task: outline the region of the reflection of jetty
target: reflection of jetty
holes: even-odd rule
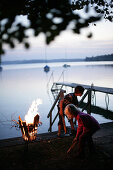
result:
[[[47,117],[50,118],[50,126],[48,130],[49,131],[51,132],[52,130],[52,126],[54,123],[58,115],[58,112],[52,121],[52,112],[54,109],[58,101],[59,101],[60,95],[62,91],[62,89],[64,93],[66,91],[64,90],[63,89],[64,87],[68,87],[72,88],[72,92],[74,88],[78,85],[80,85],[84,87],[86,92],[84,94],[82,97],[82,98],[79,102],[79,107],[82,108],[82,111],[87,110],[87,113],[90,114],[92,110],[94,113],[99,109],[101,114],[106,114],[105,115],[106,118],[112,117],[112,121],[113,119],[113,112],[108,110],[109,101],[109,97],[108,94],[112,94],[113,96],[113,88],[109,88],[103,87],[93,86],[93,83],[91,86],[89,85],[78,84],[74,83],[61,82],[57,83],[53,83],[53,85],[51,89],[51,91],[53,95],[55,100],[51,108]],[[106,110],[99,107],[95,106],[92,105],[92,99],[94,99],[95,93],[96,92],[106,93],[105,94]],[[82,102],[87,98],[87,103]],[[108,113],[109,111],[110,115],[108,117]],[[106,112],[107,109],[107,114]],[[101,112],[102,110],[102,113]]]

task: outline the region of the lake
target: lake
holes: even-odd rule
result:
[[[64,63],[46,63],[50,66],[50,70],[48,73],[44,72],[44,68],[45,64],[30,64],[8,65],[3,65],[3,69],[0,73],[0,139],[3,139],[22,136],[19,128],[13,127],[15,123],[11,120],[18,120],[19,114],[23,121],[25,116],[28,111],[33,101],[37,99],[41,99],[43,103],[39,105],[40,121],[42,121],[42,125],[38,129],[38,133],[48,132],[49,124],[49,120],[47,116],[52,105],[54,101],[53,96],[51,92],[51,89],[53,82],[61,82],[66,81],[66,82],[82,84],[90,85],[93,83],[94,86],[108,87],[113,88],[113,62],[73,62],[71,63],[66,63],[71,66],[64,69],[63,65]],[[97,93],[96,96],[96,105],[106,109],[105,94]],[[97,114],[91,114],[101,123],[106,123],[110,121],[109,119],[105,119],[104,117]],[[113,95],[109,95],[109,104],[108,108],[113,111]],[[58,118],[53,125],[53,131],[57,129]],[[66,88],[66,93],[72,92],[70,88]],[[54,117],[57,112],[57,107],[53,112]],[[66,119],[66,126],[68,123]],[[80,100],[80,97],[77,99]]]

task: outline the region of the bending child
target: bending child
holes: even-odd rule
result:
[[[86,113],[81,112],[75,105],[71,104],[70,104],[66,106],[65,110],[65,114],[68,118],[69,120],[75,117],[76,121],[77,119],[78,125],[77,132],[75,137],[73,141],[73,143],[69,149],[68,149],[67,153],[71,152],[71,151],[74,147],[78,140],[79,147],[78,149],[79,153],[78,151],[78,156],[83,157],[84,153],[84,148],[86,141],[87,141],[89,149],[89,151],[92,153],[93,152],[95,148],[94,149],[94,144],[92,139],[92,135],[98,130],[100,129],[100,126],[96,119],[92,116]]]

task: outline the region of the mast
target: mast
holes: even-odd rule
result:
[[[2,71],[1,60],[1,53],[0,56],[0,71]]]

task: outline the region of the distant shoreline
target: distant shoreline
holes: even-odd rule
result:
[[[28,60],[24,60],[10,61],[2,61],[1,64],[3,65],[18,64],[27,64],[42,63],[48,63],[63,62],[85,62],[90,61],[88,62],[97,61],[113,61],[113,54],[107,54],[109,55],[104,55],[93,57],[88,57],[81,59],[63,59],[65,58],[59,59],[54,59],[44,60],[38,59]]]
[[[47,61],[43,60],[24,60],[10,61],[4,61],[0,64],[4,65],[17,64],[27,64],[40,63],[49,63],[62,62],[78,62],[85,61],[85,59],[52,59],[50,60],[45,60]]]

